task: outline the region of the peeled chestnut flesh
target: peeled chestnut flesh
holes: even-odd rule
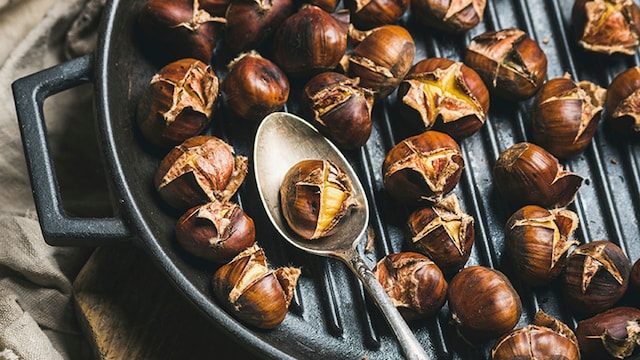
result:
[[[408,217],[407,224],[412,243],[416,250],[432,259],[445,274],[451,274],[463,267],[471,255],[471,250],[474,240],[474,218],[463,211],[456,195],[452,194],[436,202],[433,206],[420,208],[412,212]]]
[[[493,177],[496,187],[503,196],[503,198],[513,206],[520,207],[531,204],[537,205],[548,208],[565,206],[573,201],[577,192],[581,185],[583,178],[575,173],[565,170],[557,158],[538,145],[526,142],[521,142],[513,145],[502,152],[494,165],[493,172]]]
[[[506,252],[516,274],[521,280],[530,285],[535,286],[548,284],[559,275],[564,265],[566,258],[571,247],[579,243],[571,237],[578,226],[578,216],[571,210],[558,208],[549,210],[536,205],[526,205],[515,212],[508,220],[505,226],[505,238]]]
[[[627,359],[636,359],[640,352],[640,309],[622,306],[607,310],[589,318],[579,321],[576,330],[579,346],[585,360],[594,359],[602,360]]]
[[[324,72],[313,77],[305,85],[301,102],[301,106],[308,117],[324,135],[335,143],[338,147],[348,149],[358,148],[366,143],[370,136],[372,127],[371,115],[374,99],[373,93],[368,89],[360,87],[358,78],[353,79],[337,72]]]
[[[532,97],[543,83],[547,72],[547,57],[536,41],[519,29],[512,28],[496,31],[487,31],[473,38],[469,44],[464,59],[464,63],[476,71],[483,80],[491,92],[497,96],[509,100],[523,100]]]
[[[239,254],[228,263],[221,266],[214,274],[212,278],[213,292],[224,308],[235,317],[245,323],[263,329],[271,329],[279,325],[285,318],[289,308],[301,270],[293,267],[284,267],[273,270],[269,268],[264,250],[257,245],[254,245]]]
[[[351,181],[344,171],[328,160],[302,160],[291,167],[285,175],[280,188],[280,198],[282,214],[288,225],[295,233],[305,239],[313,240],[328,236],[339,230],[337,226],[340,222],[356,204]]]
[[[191,208],[178,219],[176,226],[176,237],[179,244],[189,253],[199,258],[214,262],[228,262],[241,252],[253,245],[255,241],[255,228],[253,220],[235,203],[214,201]]]
[[[248,160],[245,156],[235,155],[233,148],[222,140],[216,137],[203,135],[190,138],[172,149],[162,160],[156,172],[154,179],[155,186],[162,200],[174,208],[184,211],[194,206],[213,201],[228,201],[242,184],[248,171]]]
[[[207,65],[201,61],[187,58],[170,63],[159,70],[153,77],[138,102],[136,121],[142,135],[146,141],[160,148],[169,148],[179,144],[189,138],[200,134],[210,123],[217,103],[219,91],[219,81],[214,71]]]
[[[575,0],[572,10],[572,21],[574,30],[578,39],[578,44],[586,50],[607,55],[617,54],[634,55],[640,43],[640,9],[633,0]]]
[[[574,82],[567,73],[566,77],[552,79],[546,82],[540,89],[532,105],[533,135],[534,141],[555,156],[562,159],[571,158],[583,152],[594,136],[601,118],[607,90],[591,82],[587,81]]]
[[[607,111],[607,124],[617,135],[640,134],[640,67],[634,66],[620,73],[612,80],[607,89],[605,104]]]
[[[372,271],[403,317],[407,320],[411,320],[433,316],[445,304],[447,291],[447,283],[443,274],[436,264],[424,255],[412,252],[403,252],[388,255],[381,259],[376,265]]]
[[[409,7],[411,1],[407,0],[345,0],[345,7],[348,8],[351,14],[351,21],[356,28],[363,30],[369,30],[379,26],[396,23],[402,17]]]
[[[424,25],[449,32],[463,32],[471,29],[477,26],[483,18],[483,15],[486,4],[486,0],[458,0],[444,1],[422,0],[415,0],[411,2],[411,9],[413,16]]]
[[[579,313],[595,314],[613,307],[624,295],[628,287],[631,268],[630,261],[618,246],[610,241],[598,240],[580,245],[568,256],[563,274],[562,289],[564,299],[571,309]]]
[[[422,60],[414,65],[399,86],[398,91],[398,102],[403,116],[412,126],[420,131],[431,129],[447,133],[456,139],[461,139],[475,133],[484,123],[490,106],[488,90],[480,77],[474,70],[460,62],[447,59],[434,57]]]
[[[510,331],[519,321],[522,311],[522,304],[519,296],[506,276],[498,270],[477,265],[463,269],[453,277],[449,284],[448,293],[448,303],[452,319],[456,326],[458,331],[467,341],[476,342],[500,336]]]
[[[384,187],[390,196],[399,202],[407,204],[417,204],[421,202],[435,202],[454,188],[459,181],[464,167],[464,163],[459,146],[455,140],[445,133],[429,130],[421,134],[410,137],[396,144],[387,154],[383,163],[382,170]]]

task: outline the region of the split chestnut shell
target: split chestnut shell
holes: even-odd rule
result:
[[[607,111],[607,124],[617,135],[640,134],[640,67],[634,66],[620,73],[612,80],[607,89],[605,104]]]
[[[640,350],[640,309],[624,306],[613,308],[586,319],[579,321],[576,330],[579,346],[585,360],[596,360],[635,359],[634,354],[637,355]]]

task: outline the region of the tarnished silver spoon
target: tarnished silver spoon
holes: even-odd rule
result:
[[[321,256],[337,258],[343,261],[360,280],[382,313],[396,336],[406,358],[411,359],[430,359],[376,278],[358,253],[357,246],[365,235],[368,223],[369,209],[364,190],[355,172],[339,150],[306,121],[292,114],[276,111],[263,119],[257,131],[254,144],[254,165],[256,181],[259,194],[268,216],[279,233],[293,245],[307,252]],[[359,205],[340,221],[338,231],[333,235],[314,240],[304,239],[290,229],[281,213],[279,195],[280,187],[286,173],[294,164],[306,159],[330,160],[345,172],[352,182],[354,194]]]

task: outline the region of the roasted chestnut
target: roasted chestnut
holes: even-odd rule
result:
[[[163,55],[172,60],[191,57],[207,63],[211,60],[218,37],[226,21],[223,17],[214,16],[201,6],[198,0],[148,0],[141,8],[138,20],[139,26],[146,39],[157,46],[164,54]]]
[[[459,147],[455,140],[445,133],[429,130],[421,134],[410,137],[395,145],[387,154],[383,163],[382,170],[384,188],[393,198],[402,203],[415,204],[425,201],[435,202],[455,187],[460,179],[464,165],[464,161]]]
[[[557,78],[547,81],[540,89],[532,105],[533,135],[534,141],[558,158],[567,159],[582,153],[589,144],[595,133],[601,117],[606,94],[605,89],[589,81],[582,81],[575,83],[567,73],[564,78]]]
[[[327,12],[316,6],[305,4],[297,12],[290,16],[283,22],[274,35],[273,50],[274,60],[284,72],[292,76],[308,76],[334,69],[339,63],[346,51],[348,28]]]
[[[433,316],[445,304],[447,292],[447,283],[441,271],[435,263],[425,256],[414,252],[403,252],[388,255],[381,259],[372,270],[374,274],[403,317],[407,320],[411,320]]]
[[[224,16],[231,0],[199,0],[199,8],[203,9],[213,16],[225,17]]]
[[[637,355],[640,355],[640,309],[629,307],[617,307],[608,310],[586,319],[579,321],[576,329],[576,333],[580,349],[585,360],[632,359],[637,359]]]
[[[233,113],[242,118],[258,122],[272,112],[282,109],[289,97],[290,85],[286,76],[277,65],[254,51],[250,51],[239,56],[228,65],[229,71],[222,84],[222,90],[225,96],[226,105],[230,108]]]
[[[307,2],[311,4],[319,7],[323,10],[330,13],[335,11],[337,7],[340,2],[340,0],[309,0],[305,2]]]
[[[331,235],[336,232],[338,223],[346,216],[353,206],[357,205],[353,192],[351,180],[338,166],[327,160],[302,160],[291,167],[285,175],[280,188],[280,198],[282,214],[290,228],[297,234],[303,238],[311,240]]]
[[[191,137],[198,135],[209,125],[217,103],[219,91],[219,81],[214,71],[207,65],[199,60],[187,58],[170,63],[159,70],[150,81],[149,85],[144,91],[138,103],[136,121],[143,137],[153,145],[162,148],[169,148],[179,144]]]
[[[411,35],[404,27],[396,25],[383,25],[372,30],[354,49],[352,53],[345,57],[342,65],[349,77],[360,78],[360,86],[371,89],[375,93],[376,101],[384,98],[397,88],[412,66],[415,54],[415,44]]]
[[[469,258],[474,240],[474,218],[463,211],[456,195],[452,194],[436,202],[433,206],[418,209],[412,212],[408,218],[407,223],[412,243],[417,251],[427,256],[434,261],[445,274],[454,273],[464,266]]]
[[[607,111],[607,125],[619,135],[640,134],[640,67],[634,66],[618,74],[611,82],[607,90],[605,104]]]
[[[262,44],[273,35],[281,23],[294,12],[294,5],[292,0],[232,0],[229,5],[225,15],[226,21],[224,38],[224,42],[227,48],[233,53],[238,53],[248,51],[254,49]]]
[[[408,123],[421,132],[425,130],[432,129],[446,133],[457,139],[461,139],[474,133],[484,124],[490,103],[488,90],[482,80],[474,70],[460,62],[442,58],[429,58],[420,61],[413,66],[398,88],[398,102],[401,113]]]
[[[634,264],[631,271],[630,280],[631,287],[635,290],[638,295],[640,295],[640,257]]]
[[[505,226],[505,237],[506,253],[510,260],[517,276],[527,284],[535,286],[548,284],[559,275],[563,267],[570,248],[579,242],[571,238],[578,225],[578,217],[573,211],[566,209],[556,209],[548,210],[536,205],[526,205],[515,212],[508,220]]]
[[[356,28],[363,30],[369,30],[379,26],[396,23],[402,17],[409,7],[411,1],[407,0],[345,0],[345,7],[348,8],[351,14],[351,21]]]
[[[628,287],[631,267],[630,261],[618,246],[610,241],[598,240],[580,245],[568,256],[563,274],[562,289],[564,299],[571,309],[579,313],[594,314],[610,308],[624,295]]]
[[[213,292],[224,308],[240,320],[248,324],[259,328],[270,329],[280,324],[285,318],[301,273],[300,269],[292,267],[284,267],[273,270],[269,269],[264,251],[256,244],[242,252],[228,263],[221,266],[214,274],[212,278]]]
[[[301,105],[308,118],[312,120],[321,133],[331,140],[340,148],[351,149],[363,146],[370,137],[372,126],[371,112],[373,107],[374,97],[372,92],[368,89],[360,87],[358,78],[353,79],[337,72],[324,72],[313,77],[306,83],[301,100]]]
[[[536,41],[531,38],[523,31],[519,29],[512,28],[496,31],[487,31],[473,38],[469,44],[465,55],[464,62],[478,73],[492,93],[507,100],[523,100],[532,97],[545,80],[547,69],[547,57]]]
[[[235,203],[214,201],[191,208],[178,219],[176,226],[176,237],[179,244],[189,253],[197,257],[214,262],[228,262],[237,255],[254,244],[255,240],[255,229],[253,220]]]
[[[448,303],[452,318],[459,332],[467,341],[474,342],[501,336],[511,330],[519,321],[522,311],[522,304],[519,296],[506,276],[498,270],[478,265],[465,268],[455,275],[449,284],[448,293]]]
[[[162,160],[155,174],[154,181],[155,186],[161,198],[168,204],[175,208],[183,211],[197,205],[213,201],[227,201],[233,196],[244,180],[248,170],[248,160],[245,156],[235,155],[232,147],[219,138],[212,136],[196,136],[186,140],[181,144],[173,148]]]
[[[413,16],[424,25],[449,32],[463,32],[471,29],[477,26],[483,18],[483,15],[486,4],[486,0],[458,0],[444,1],[422,0],[413,0],[411,3],[411,11]]]
[[[565,206],[573,201],[577,192],[581,185],[583,178],[575,173],[565,170],[555,157],[540,146],[526,142],[521,142],[513,145],[502,152],[493,167],[493,177],[496,187],[507,202],[516,207],[533,204],[548,208]]]
[[[640,8],[631,0],[575,0],[571,13],[573,26],[579,45],[589,51],[610,55],[615,53],[626,55],[634,55],[640,43]]]

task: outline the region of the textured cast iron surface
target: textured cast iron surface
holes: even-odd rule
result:
[[[119,188],[124,209],[141,240],[141,244],[203,313],[258,353],[271,358],[302,357],[386,359],[400,357],[399,349],[377,311],[368,303],[361,287],[341,263],[301,253],[282,241],[268,222],[259,201],[251,172],[236,199],[256,222],[259,243],[264,247],[273,266],[290,265],[303,267],[303,274],[289,314],[282,325],[269,332],[244,327],[219,308],[212,296],[209,279],[216,266],[196,261],[179,250],[174,239],[173,228],[178,215],[160,202],[152,188],[152,176],[162,155],[142,146],[133,124],[136,102],[146,83],[158,68],[140,52],[140,44],[133,30],[133,19],[143,0],[114,2],[109,5],[102,47],[97,56],[98,105],[103,115],[103,145]],[[526,1],[495,0],[488,3],[484,22],[466,34],[446,35],[416,25],[408,15],[402,23],[411,30],[417,44],[416,60],[437,55],[460,61],[470,39],[486,30],[518,27],[525,30],[540,43],[549,60],[548,78],[560,77],[567,71],[578,80],[590,80],[605,87],[618,72],[639,63],[638,57],[610,59],[588,54],[578,49],[570,36],[570,0]],[[585,182],[571,208],[578,213],[581,224],[575,236],[582,242],[607,239],[619,244],[632,261],[640,257],[640,231],[638,225],[640,209],[640,144],[610,137],[601,127],[585,153],[565,163],[568,168],[584,176]],[[494,100],[485,126],[477,133],[461,142],[466,165],[462,179],[454,191],[462,198],[462,207],[476,218],[476,239],[468,265],[482,264],[510,272],[503,262],[503,225],[513,209],[508,209],[492,183],[491,169],[500,152],[514,143],[530,139],[529,102],[510,103]],[[383,191],[380,167],[386,152],[404,136],[396,123],[392,97],[374,107],[374,131],[366,146],[359,150],[346,153],[365,186],[372,209],[370,223],[375,235],[375,251],[364,254],[370,265],[386,254],[407,249],[403,227],[408,211],[391,201]],[[460,341],[450,323],[446,305],[435,318],[411,324],[419,340],[434,359],[485,359],[492,343],[488,341],[475,348]],[[562,303],[555,287],[529,288],[513,281],[522,298],[524,310],[518,327],[530,323],[537,309],[542,309],[574,327],[577,320]],[[254,126],[232,119],[221,109],[211,132],[224,138],[241,154],[251,156]],[[294,84],[288,110],[295,113],[300,84]]]

